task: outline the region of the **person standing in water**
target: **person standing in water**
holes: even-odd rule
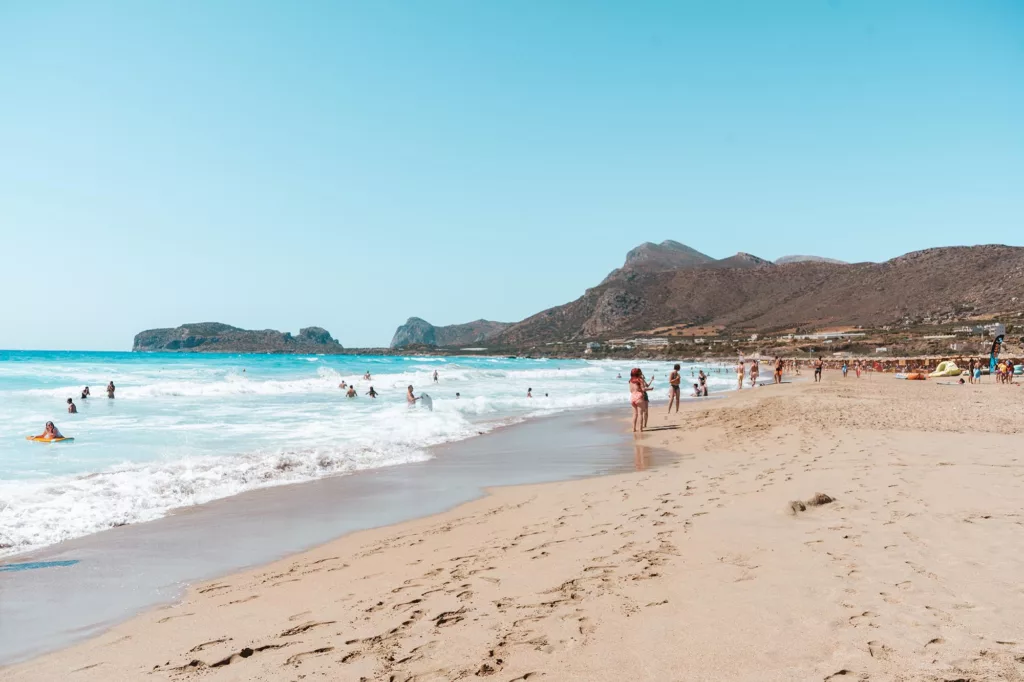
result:
[[[346,394],[346,398],[353,398],[357,397],[357,393],[354,385],[349,385]]]
[[[681,389],[680,385],[681,379],[679,364],[675,364],[673,369],[669,376],[669,394],[670,400],[667,412],[671,413],[673,402],[675,402],[676,410],[678,414]]]
[[[421,398],[414,395],[414,388],[412,384],[407,387],[407,403],[410,407],[414,406],[417,401],[421,400]]]
[[[433,375],[433,379],[434,383],[438,383],[439,379],[438,371],[434,369]]]
[[[701,368],[698,374],[698,379],[700,388],[704,397],[708,397],[707,376]]]
[[[367,371],[364,376],[364,380],[369,381],[371,381],[371,373],[368,371]]]
[[[527,395],[526,397],[528,398],[532,398],[532,388],[528,388]]]
[[[378,393],[374,390],[373,386],[371,385],[369,390],[367,394],[368,395],[373,399],[377,398]]]
[[[84,399],[83,400],[88,398],[90,394],[90,390],[88,386],[85,386],[81,393],[81,399]]]
[[[115,386],[113,381],[110,381],[106,389],[108,399],[115,399]]]
[[[73,402],[73,398],[68,398],[67,401],[68,408],[67,409],[68,413],[74,414],[77,413],[77,408]]]

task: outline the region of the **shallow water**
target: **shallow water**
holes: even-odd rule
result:
[[[158,519],[174,509],[228,497],[250,490],[423,461],[433,456],[429,446],[462,440],[525,419],[581,408],[628,403],[625,378],[632,363],[625,361],[540,360],[463,357],[441,358],[361,356],[208,355],[0,351],[0,555],[24,552],[113,527]],[[55,445],[27,442],[24,436],[39,433],[50,419],[75,443]],[[410,384],[432,396],[433,410],[407,408],[404,388]],[[669,366],[665,363],[642,363],[646,373],[661,380],[651,397],[660,398]],[[341,381],[356,384],[360,397],[347,400],[338,386]],[[730,388],[728,374],[711,375],[712,389]],[[107,400],[104,388],[111,379],[117,385],[116,400]],[[80,413],[66,414],[66,398],[74,398]],[[78,398],[84,385],[91,386],[92,398]],[[371,385],[381,394],[375,401],[365,395]]]

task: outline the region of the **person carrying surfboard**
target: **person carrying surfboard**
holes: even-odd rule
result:
[[[420,398],[415,396],[413,391],[414,389],[413,385],[409,385],[407,389],[407,403],[411,408]]]

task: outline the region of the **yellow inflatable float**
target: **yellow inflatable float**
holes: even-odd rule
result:
[[[959,376],[962,371],[953,361],[942,361],[937,367],[929,376],[934,377],[946,377]]]
[[[74,438],[61,437],[57,438],[48,439],[37,436],[27,436],[26,439],[33,442],[46,443],[64,443],[73,442]]]

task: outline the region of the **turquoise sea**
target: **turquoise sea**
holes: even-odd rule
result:
[[[173,509],[227,497],[248,490],[428,459],[428,446],[468,438],[530,417],[601,405],[628,404],[626,381],[631,362],[508,359],[479,357],[292,356],[0,351],[0,555],[22,552],[119,525],[153,520]],[[48,419],[75,443],[42,444],[25,441],[25,435],[41,433]],[[434,410],[407,407],[405,393],[409,384],[431,396]],[[644,371],[664,381],[668,365],[648,362]],[[337,387],[342,381],[355,384],[360,397],[350,399]],[[104,388],[110,380],[117,386],[116,399],[108,400]],[[80,413],[67,414],[66,398],[73,397]],[[726,388],[728,380],[714,376],[711,383]],[[374,400],[365,395],[371,384],[380,395]],[[90,399],[79,399],[83,386],[91,387]]]

